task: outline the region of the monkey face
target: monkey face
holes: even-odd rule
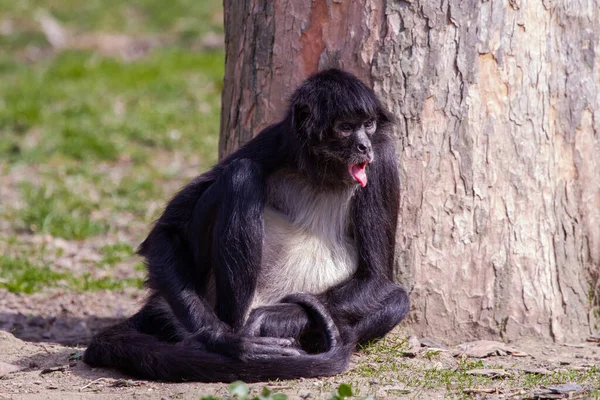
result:
[[[368,184],[367,169],[368,164],[374,161],[374,154],[371,139],[377,130],[377,119],[370,117],[337,118],[322,142],[314,147],[314,153],[327,167],[328,173],[334,173],[339,182],[346,184],[360,184],[363,188]]]
[[[290,100],[290,106],[285,120],[296,146],[294,155],[297,159],[297,164],[314,182],[323,186],[336,187],[344,186],[349,187],[366,186],[370,169],[369,164],[375,161],[375,152],[379,151],[380,138],[387,137],[387,130],[393,123],[394,117],[385,108],[370,88],[353,76],[337,70],[330,70],[315,75],[304,82],[294,93]]]

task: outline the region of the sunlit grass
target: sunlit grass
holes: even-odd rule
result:
[[[143,284],[143,279],[134,277],[116,279],[108,277],[94,278],[89,274],[77,275],[66,272],[59,272],[55,271],[46,265],[38,265],[24,258],[20,258],[4,256],[0,256],[0,288],[5,288],[14,293],[23,293],[30,294],[46,287],[59,287],[71,290],[80,291],[111,290],[119,290],[129,287],[142,288]]]
[[[176,49],[161,49],[147,58],[128,63],[87,52],[75,51],[62,53],[53,59],[31,68],[19,69],[15,68],[0,90],[0,153],[12,161],[45,162],[53,158],[65,157],[85,162],[114,161],[125,158],[142,163],[147,161],[153,150],[195,149],[201,156],[209,161],[215,160],[215,148],[218,132],[223,60],[222,52],[193,53]]]
[[[113,289],[142,286],[139,278],[123,279],[111,276],[112,267],[130,264],[135,277],[145,269],[133,250],[172,193],[195,174],[199,174],[216,161],[224,62],[224,49],[207,50],[201,45],[204,34],[222,34],[222,2],[217,0],[174,0],[168,4],[157,0],[126,1],[122,0],[94,0],[83,2],[68,0],[41,1],[37,0],[10,1],[0,0],[0,12],[3,32],[0,37],[0,177],[2,181],[0,209],[0,248],[11,249],[2,260],[0,286],[12,291],[30,293],[46,287],[62,287],[74,290]],[[91,47],[68,46],[61,49],[53,48],[41,28],[40,18],[43,14],[52,16],[73,41],[87,36],[124,35],[133,39],[156,40],[151,48],[133,57],[123,57]],[[60,257],[60,253],[40,255],[35,241],[17,239],[23,235],[35,235],[74,242],[114,243],[93,249],[102,259],[90,262],[88,273],[71,274],[53,266],[52,257]],[[19,242],[18,252],[8,241]],[[93,268],[103,269],[98,279]]]

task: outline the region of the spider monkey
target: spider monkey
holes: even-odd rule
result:
[[[283,120],[264,129],[252,140],[190,183],[172,198],[137,252],[146,260],[149,297],[137,314],[97,335],[86,350],[83,360],[92,367],[110,367],[140,378],[170,381],[226,382],[235,380],[254,381],[333,375],[344,371],[355,346],[384,336],[406,316],[410,305],[406,292],[391,281],[399,199],[399,175],[393,144],[388,134],[393,118],[373,92],[355,76],[335,68],[310,76],[294,92]]]

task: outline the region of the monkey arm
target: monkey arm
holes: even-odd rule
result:
[[[188,198],[192,205],[193,211],[182,229],[186,233],[185,242],[187,249],[182,249],[181,254],[191,254],[191,259],[187,260],[172,274],[167,278],[178,277],[198,293],[206,292],[209,285],[214,285],[214,312],[215,318],[236,332],[240,329],[253,296],[260,267],[263,229],[264,183],[263,171],[259,163],[247,158],[228,160],[226,165],[212,172],[211,181],[199,194],[185,188],[171,203],[177,202],[177,208],[181,209],[181,201],[177,201],[179,197]],[[207,300],[201,299],[204,305]]]
[[[219,195],[219,203],[212,232],[211,255],[211,263],[216,285],[216,313],[219,318],[233,328],[234,331],[240,331],[254,294],[260,269],[263,234],[263,212],[265,197],[265,185],[263,172],[259,164],[247,159],[232,161],[222,173],[213,191]]]
[[[375,161],[369,165],[369,184],[357,193],[354,200],[352,210],[352,218],[359,257],[358,274],[367,277],[385,277],[392,281],[394,260],[395,242],[399,208],[400,184],[399,170],[393,145],[387,135],[373,140],[373,145],[375,149]]]

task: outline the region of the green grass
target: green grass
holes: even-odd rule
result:
[[[21,210],[19,215],[28,230],[32,232],[48,233],[56,237],[79,240],[108,231],[108,225],[101,221],[91,220],[90,213],[101,206],[97,203],[91,202],[63,187],[36,187],[25,182],[22,186],[22,193],[25,205]]]
[[[45,265],[37,265],[26,259],[6,256],[0,256],[0,288],[5,288],[12,292],[31,294],[45,287],[61,287],[79,291],[114,290],[119,290],[129,287],[142,288],[144,281],[140,278],[129,278],[113,279],[108,277],[98,278],[92,278],[88,273],[81,276],[76,276],[72,274],[63,272],[57,272]]]
[[[125,243],[118,243],[110,245],[106,245],[99,249],[103,257],[99,264],[104,265],[112,266],[118,263],[129,259],[133,256],[135,252],[133,247],[129,244]]]
[[[21,0],[17,1],[7,0],[0,0],[0,10],[20,19],[31,20],[34,13],[38,10],[46,10],[63,23],[79,31],[90,31],[121,32],[129,34],[160,33],[174,33],[184,37],[199,36],[209,31],[222,31],[222,2],[213,0],[175,0],[167,3],[161,0],[139,0],[132,2],[121,0],[91,0],[83,2],[75,0]]]
[[[216,161],[224,64],[224,49],[202,50],[201,39],[207,33],[222,33],[222,2],[218,0],[175,0],[167,3],[157,0],[94,0],[83,2],[71,0],[0,0],[0,18],[3,22],[3,33],[0,37],[0,177],[3,183],[0,218],[9,224],[0,224],[0,252],[2,259],[0,285],[12,291],[30,293],[49,287],[62,287],[77,290],[117,289],[124,287],[142,287],[140,278],[116,279],[110,275],[112,266],[130,264],[135,277],[145,269],[133,251],[175,190]],[[159,45],[137,58],[109,56],[93,49],[52,49],[42,31],[39,19],[41,13],[51,14],[73,40],[104,34],[127,35],[134,39],[158,39]],[[89,273],[72,274],[54,267],[52,262],[62,256],[61,250],[43,253],[36,242],[21,237],[34,234],[71,241],[85,241],[101,259],[89,263]]]
[[[219,100],[224,59],[222,52],[193,53],[179,49],[163,49],[154,53],[149,58],[128,63],[87,52],[75,51],[61,53],[53,59],[34,68],[24,69],[3,65],[11,71],[0,89],[0,153],[12,161],[43,162],[62,157],[87,162],[112,161],[127,158],[143,162],[149,158],[152,150],[196,149],[203,158],[213,161],[219,122]]]
[[[209,32],[222,32],[222,3],[216,0],[175,0],[167,4],[158,0],[144,0],[133,3],[121,0],[78,2],[70,0],[35,1],[31,0],[15,1],[0,0],[0,14],[9,25],[9,34],[0,35],[0,72],[3,76],[3,83],[0,87],[0,159],[32,163],[51,162],[61,163],[66,158],[88,163],[132,159],[140,165],[148,162],[154,149],[167,150],[184,149],[199,155],[209,164],[216,160],[216,146],[219,122],[220,96],[224,66],[224,51],[197,51],[186,46],[189,40]],[[68,30],[83,33],[104,32],[137,35],[181,35],[184,41],[168,41],[140,59],[127,61],[90,51],[67,50],[54,52],[46,41],[37,20],[40,9],[48,11]],[[23,52],[36,46],[51,53],[30,63],[23,60]]]
[[[29,260],[17,258],[13,258],[4,256],[0,256],[0,270],[2,278],[0,281],[0,286],[5,288],[12,292],[32,293],[46,286],[53,286],[64,277],[62,274],[53,271],[47,267],[42,267],[32,264]]]
[[[82,276],[71,276],[67,281],[67,286],[71,289],[79,291],[117,290],[121,290],[125,288],[131,287],[139,289],[143,288],[144,279],[140,278],[121,278],[117,279],[109,277],[97,278],[92,278],[89,274],[85,274]]]

